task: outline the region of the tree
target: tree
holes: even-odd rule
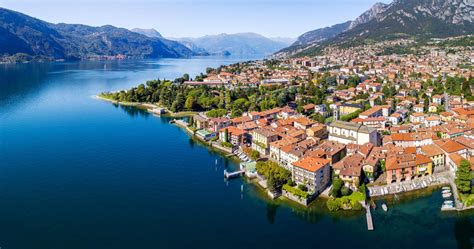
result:
[[[348,187],[344,186],[341,188],[341,195],[343,196],[347,196],[351,194],[351,191]]]
[[[429,102],[430,100],[428,96],[427,95],[424,99],[424,112],[427,113],[429,109]]]
[[[277,183],[274,176],[272,175],[274,174],[270,174],[268,178],[267,179],[267,186],[269,191],[272,192],[273,192],[278,188]]]
[[[325,119],[321,114],[317,113],[316,113],[312,115],[311,114],[311,118],[315,121],[319,123],[323,124],[325,123]]]
[[[298,187],[299,189],[306,192],[307,190],[308,192],[308,189],[305,185],[301,184],[299,184]]]
[[[192,116],[190,116],[188,122],[190,127],[193,127],[194,125],[194,117]]]
[[[326,204],[328,209],[332,212],[338,211],[341,207],[341,203],[340,199],[329,199]]]
[[[224,135],[225,142],[228,142],[229,140],[229,135],[228,128],[225,128],[225,137]]]
[[[258,151],[254,150],[251,152],[250,158],[251,156],[251,159],[256,160],[260,157],[260,153]]]
[[[470,83],[466,80],[464,79],[462,83],[462,91],[464,95],[465,98],[472,96],[471,88],[470,87]]]
[[[171,108],[170,108],[172,112],[177,112],[181,111],[184,107],[185,103],[185,97],[182,93],[178,93],[175,100],[173,102]]]
[[[189,81],[190,77],[189,74],[185,73],[182,78],[183,78],[184,81]]]
[[[472,182],[471,167],[470,162],[464,159],[463,159],[460,164],[456,172],[456,177],[455,181],[457,189],[462,193],[470,193],[471,191],[471,180]]]
[[[250,103],[247,99],[243,98],[238,98],[232,105],[232,116],[235,117],[241,116],[247,109],[249,107]]]
[[[342,187],[343,183],[341,179],[337,176],[336,175],[333,179],[332,187],[331,190],[330,195],[336,198],[340,196],[340,191]]]
[[[228,110],[222,109],[213,109],[213,110],[206,112],[206,116],[213,118],[221,117],[225,115],[226,115],[227,111]]]
[[[188,96],[186,100],[185,105],[184,104],[185,109],[189,110],[193,110],[194,109],[195,101],[193,96]]]

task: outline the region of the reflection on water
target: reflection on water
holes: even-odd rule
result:
[[[151,114],[147,111],[143,109],[125,105],[118,105],[121,109],[131,117],[139,117],[148,118],[153,114]],[[116,105],[118,104],[113,104]]]
[[[472,248],[474,244],[474,225],[472,221],[472,220],[467,217],[461,217],[457,219],[456,220],[454,226],[454,232],[456,239],[458,243],[457,248],[461,249],[468,248]]]
[[[275,223],[276,213],[277,215],[277,210],[279,206],[271,202],[268,202],[267,205],[267,216],[268,222],[269,224],[273,224]]]

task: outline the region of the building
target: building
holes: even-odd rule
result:
[[[218,132],[219,131],[223,128],[227,127],[231,125],[231,123],[230,119],[222,117],[217,117],[219,118],[210,118],[209,121],[209,125],[208,129],[214,132]]]
[[[331,164],[333,164],[339,161],[346,156],[347,151],[345,145],[334,141],[330,141],[326,140],[321,144],[314,149],[310,150],[307,151],[304,156],[307,157],[322,158],[327,159],[329,160]]]
[[[393,133],[389,136],[394,145],[406,148],[409,147],[418,147],[433,144],[433,134],[427,133],[422,133],[415,132],[411,133]]]
[[[208,141],[212,139],[217,136],[217,133],[206,131],[208,130],[201,129],[203,130],[200,130],[196,131],[195,135],[202,139],[206,141]]]
[[[252,131],[251,130],[252,142],[252,149],[257,151],[262,155],[269,155],[270,149],[270,143],[278,140],[279,138],[278,134],[268,129],[265,129],[259,128]]]
[[[333,163],[333,168],[336,175],[343,181],[345,186],[355,191],[358,187],[361,180],[362,166],[364,159],[363,155],[358,154],[353,154],[345,157],[340,161],[334,164]]]
[[[320,124],[318,123],[307,129],[306,130],[306,135],[309,137],[316,137],[322,139],[327,138],[327,130],[326,125]]]
[[[330,164],[329,160],[325,159],[319,158],[306,157],[293,163],[292,172],[292,178],[295,183],[305,185],[309,191],[314,193],[316,195],[320,193],[325,190],[328,186],[330,182],[330,177],[331,173]]]
[[[190,87],[206,86],[211,87],[224,87],[230,85],[228,82],[226,82],[218,80],[213,80],[215,81],[202,81],[204,82],[196,81],[185,81],[183,84]]]
[[[356,144],[362,145],[366,143],[371,143],[376,146],[379,145],[379,136],[376,130],[361,124],[341,121],[333,121],[328,127],[329,136],[329,140],[339,142],[345,144],[355,143]]]
[[[420,154],[402,153],[404,154],[399,154],[391,155],[387,157],[386,164],[386,180],[387,184],[397,182],[401,182],[418,178],[432,174],[432,163],[431,159],[424,155]]]
[[[194,126],[198,129],[207,129],[209,126],[209,120],[208,118],[201,115],[201,114],[197,114],[193,116],[193,120]]]
[[[298,129],[305,130],[311,127],[317,123],[307,117],[303,116],[294,120],[294,127]]]
[[[445,154],[437,145],[433,144],[432,145],[428,145],[420,147],[421,152],[426,156],[430,158],[433,163],[433,167],[435,168],[440,167],[444,167],[445,165]]]
[[[247,133],[243,130],[233,126],[230,126],[225,128],[220,129],[219,134],[219,139],[223,142],[229,142],[234,145],[239,145],[247,142]]]
[[[338,111],[340,116],[346,115],[357,111],[361,111],[362,109],[362,105],[360,104],[353,104],[345,103],[339,106],[338,107]]]

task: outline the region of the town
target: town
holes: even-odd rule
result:
[[[474,206],[472,184],[474,165],[474,98],[471,91],[474,86],[472,67],[474,54],[470,47],[443,46],[446,42],[457,43],[455,38],[434,40],[407,54],[415,41],[399,40],[345,49],[330,47],[320,56],[299,58],[273,59],[240,63],[208,70],[193,80],[187,75],[172,82],[152,82],[127,92],[103,93],[103,97],[119,101],[155,102],[172,111],[198,111],[191,118],[176,121],[199,138],[224,151],[238,156],[242,161],[240,170],[251,178],[256,178],[259,185],[266,189],[273,199],[281,195],[307,206],[320,195],[328,197],[327,206],[332,211],[343,209],[361,210],[367,198],[411,191],[432,186],[451,186],[454,200],[442,206],[447,210],[462,210]],[[149,110],[161,114],[165,109],[158,107]],[[394,47],[405,52],[395,54]],[[469,36],[457,39],[473,39]]]

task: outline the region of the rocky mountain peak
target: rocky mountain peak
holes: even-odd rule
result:
[[[370,9],[366,11],[354,20],[349,27],[349,29],[351,29],[361,24],[366,23],[372,20],[377,17],[380,13],[384,12],[389,5],[380,2],[376,2]]]

